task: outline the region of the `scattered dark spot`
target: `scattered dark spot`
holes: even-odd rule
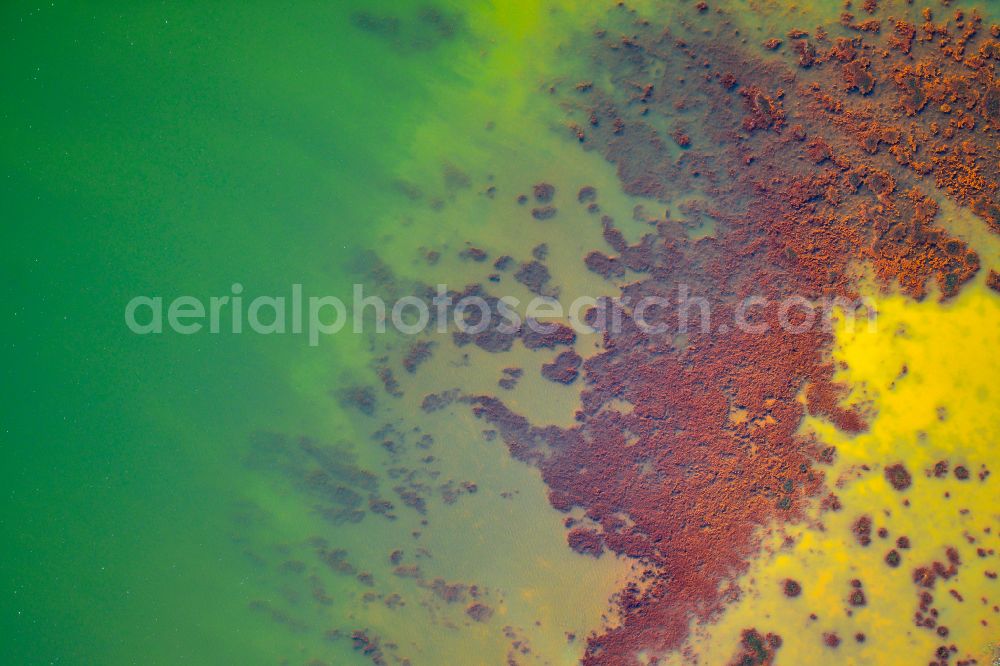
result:
[[[548,183],[543,182],[535,185],[533,188],[533,192],[535,200],[540,203],[548,203],[553,199],[555,192],[555,187]]]

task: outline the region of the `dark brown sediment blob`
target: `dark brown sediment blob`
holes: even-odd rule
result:
[[[987,281],[987,286],[995,291],[1000,292],[1000,273],[994,270],[991,270],[988,276]]]
[[[572,328],[564,324],[551,322],[542,322],[528,319],[521,332],[522,343],[529,349],[534,350],[545,348],[554,348],[558,346],[571,346],[576,340],[576,333]]]
[[[523,374],[523,370],[520,368],[508,367],[503,370],[503,376],[498,381],[498,385],[505,390],[510,390],[516,387],[518,381]]]
[[[471,260],[477,262],[483,262],[488,258],[488,254],[480,248],[472,246],[469,246],[460,252],[460,257],[464,259]]]
[[[600,556],[604,549],[601,535],[593,529],[575,528],[568,533],[567,540],[570,547],[578,553],[596,556]]]
[[[585,264],[589,270],[607,279],[624,276],[625,270],[619,259],[595,250],[589,253],[585,259]]]
[[[555,194],[555,187],[551,184],[545,182],[536,184],[533,188],[533,192],[535,200],[540,203],[547,203],[551,202]]]
[[[351,636],[352,644],[354,649],[370,659],[375,663],[385,663],[383,654],[380,648],[381,639],[377,636],[371,636],[367,630],[355,630]]]
[[[338,400],[341,405],[345,407],[352,407],[367,415],[371,416],[374,412],[377,403],[377,399],[375,393],[370,387],[362,386],[355,386],[340,390],[337,394]]]
[[[513,258],[508,255],[503,255],[494,261],[493,267],[500,271],[504,271],[508,269],[514,262]]]
[[[771,666],[774,662],[777,650],[782,646],[782,640],[779,635],[770,633],[763,635],[755,629],[747,629],[742,632],[739,653],[729,662],[730,666]]]
[[[425,341],[421,340],[414,343],[410,348],[403,360],[403,366],[409,373],[414,373],[419,366],[421,364],[430,358],[435,343],[431,341]]]
[[[862,607],[867,605],[867,599],[863,590],[862,582],[856,579],[851,582],[851,590],[848,597],[848,603],[854,607]]]
[[[556,215],[557,209],[553,206],[547,205],[538,207],[532,209],[531,213],[533,218],[540,221],[551,219]]]
[[[551,277],[549,271],[545,264],[537,260],[522,264],[514,276],[516,280],[524,285],[531,291],[539,295],[551,295],[547,287]]]
[[[863,546],[868,546],[871,542],[872,520],[869,516],[865,515],[859,517],[852,525],[852,531],[858,543]]]
[[[572,351],[566,351],[561,353],[555,358],[553,362],[544,364],[541,371],[542,375],[547,379],[554,382],[566,384],[570,384],[577,378],[579,369],[582,363],[582,359],[579,355]]]
[[[885,477],[895,490],[900,491],[908,489],[912,483],[912,478],[910,474],[902,463],[896,463],[885,468]]]
[[[486,622],[491,618],[494,612],[492,608],[484,604],[476,602],[472,604],[466,609],[466,613],[469,617],[478,622]]]
[[[459,396],[459,391],[456,389],[448,390],[437,393],[425,395],[422,401],[421,408],[424,412],[431,413],[445,408],[454,402]]]

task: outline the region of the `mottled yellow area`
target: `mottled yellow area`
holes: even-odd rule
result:
[[[838,450],[827,476],[828,491],[836,494],[843,508],[837,511],[815,509],[807,524],[771,530],[764,538],[768,550],[740,580],[741,596],[715,623],[696,626],[687,655],[674,655],[669,662],[725,664],[734,656],[743,629],[780,634],[782,641],[775,664],[927,664],[941,646],[957,646],[948,663],[975,657],[978,664],[1000,664],[1000,581],[986,575],[1000,571],[1000,491],[1000,452],[996,445],[996,428],[1000,418],[997,382],[1000,377],[1000,298],[980,280],[946,305],[931,298],[919,303],[901,296],[879,296],[877,327],[858,322],[853,331],[841,320],[834,357],[845,364],[839,377],[854,388],[849,400],[871,411],[871,430],[853,438],[818,420],[808,419],[803,429]],[[914,584],[913,569],[939,562],[948,567],[947,547],[956,548],[961,562],[955,575],[926,589]],[[914,626],[922,589],[932,594],[937,626],[948,627],[944,638],[931,628]],[[912,476],[912,486],[899,492],[886,480],[885,467],[901,462]],[[860,545],[851,528],[861,514],[872,517],[871,545]],[[857,608],[849,603],[853,578],[861,581],[866,604]],[[783,591],[786,578],[801,583],[801,595],[790,599]],[[895,547],[902,560],[896,569],[886,564],[886,554]],[[948,473],[939,479],[931,470],[938,461],[947,461]],[[836,648],[825,645],[824,634],[835,633],[841,641]],[[955,468],[962,465],[970,472],[967,480],[956,479]],[[896,548],[897,538],[905,536],[912,542],[909,549]]]

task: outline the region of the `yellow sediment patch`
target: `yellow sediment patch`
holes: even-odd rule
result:
[[[820,513],[818,506],[807,524],[771,530],[764,536],[766,552],[739,581],[742,596],[713,623],[696,626],[686,656],[674,655],[669,663],[687,663],[726,664],[733,656],[744,628],[780,634],[783,640],[775,664],[930,663],[940,646],[958,646],[949,663],[975,657],[981,665],[1000,661],[1000,582],[986,574],[1000,571],[1000,494],[997,490],[1000,453],[996,446],[996,428],[1000,420],[997,380],[1000,376],[1000,299],[979,280],[946,305],[930,299],[918,303],[900,296],[879,297],[877,329],[860,324],[852,331],[840,321],[834,358],[845,363],[839,378],[853,386],[852,402],[867,402],[873,411],[870,431],[851,438],[820,420],[808,419],[803,429],[838,449],[834,464],[828,469],[827,484],[844,508]],[[956,549],[961,562],[954,577],[938,579],[931,590],[936,628],[915,626],[921,589],[913,582],[913,569],[939,562],[949,566],[946,548]],[[901,462],[913,477],[911,487],[896,491],[886,479],[885,467]],[[861,514],[872,517],[871,545],[861,546],[852,532],[852,525]],[[849,603],[852,579],[861,580],[866,604],[856,608]],[[783,580],[799,581],[803,592],[796,598],[785,597]],[[836,649],[823,644],[825,633],[836,633],[841,642]],[[948,463],[948,473],[939,479],[931,471],[940,460]],[[890,567],[884,559],[895,548],[901,557],[899,567]],[[969,470],[967,481],[955,477],[958,465]],[[909,537],[910,549],[897,548],[898,537]],[[947,627],[947,637],[938,635],[939,626]],[[854,637],[863,632],[863,644]]]

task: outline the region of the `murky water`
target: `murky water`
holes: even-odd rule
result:
[[[500,395],[514,411],[541,425],[573,426],[582,386],[550,383],[538,373],[554,354],[522,349],[500,356],[429,333],[434,353],[414,374],[398,370],[413,338],[343,331],[312,348],[303,335],[218,334],[135,336],[122,323],[124,305],[135,295],[234,295],[287,295],[292,285],[348,299],[355,282],[387,295],[441,282],[456,290],[488,280],[500,255],[526,262],[540,244],[561,299],[615,295],[616,285],[587,270],[581,257],[603,245],[600,217],[576,200],[579,188],[591,185],[630,243],[703,193],[689,192],[666,204],[625,195],[613,164],[574,140],[570,113],[550,89],[613,76],[581,43],[615,8],[574,2],[426,3],[350,2],[327,5],[34,6],[15,2],[3,6],[2,212],[6,235],[3,268],[6,321],[2,532],[2,634],[9,663],[277,664],[413,663],[418,664],[575,663],[590,634],[618,622],[612,598],[640,567],[625,557],[580,555],[566,546],[565,514],[551,507],[539,470],[513,459],[501,438],[460,400],[430,412],[420,408],[427,394]],[[871,431],[852,438],[816,418],[801,427],[839,452],[825,479],[849,510],[812,512],[802,524],[774,526],[764,553],[737,582],[742,595],[710,624],[695,622],[686,652],[658,656],[670,663],[727,663],[747,626],[783,635],[780,663],[873,663],[871,654],[924,657],[939,643],[938,633],[912,627],[918,602],[908,573],[957,549],[964,565],[936,594],[937,620],[957,643],[980,646],[981,664],[995,657],[998,624],[995,558],[978,557],[977,548],[997,548],[996,479],[977,480],[983,468],[996,471],[998,296],[985,286],[985,268],[1000,266],[996,239],[963,210],[943,202],[941,223],[981,253],[984,271],[949,304],[878,293],[879,329],[838,332],[834,358],[845,363],[838,376],[871,411]],[[727,2],[748,41],[838,19],[839,9]],[[540,224],[516,198],[540,182],[556,183],[555,217]],[[871,460],[903,462],[915,479],[905,494],[894,490]],[[861,505],[888,534],[863,547],[850,537]],[[667,21],[686,15],[687,3],[641,3],[640,11]],[[911,541],[899,570],[888,571],[885,555],[901,535]],[[533,294],[506,271],[497,284],[526,303]],[[599,351],[600,336],[580,335],[574,349],[585,358]],[[847,604],[851,578],[864,582],[864,608]],[[707,219],[685,231],[692,242],[718,233]],[[378,371],[394,363],[396,388],[385,392]],[[524,372],[509,391],[497,385],[511,366]],[[802,594],[789,600],[781,585],[788,577],[802,582]],[[459,256],[469,246],[489,252],[485,263]],[[824,632],[843,639],[837,652],[821,649]],[[950,465],[944,479],[924,473],[943,459]],[[973,481],[956,480],[955,466],[966,465]],[[344,399],[362,386],[374,400]]]

